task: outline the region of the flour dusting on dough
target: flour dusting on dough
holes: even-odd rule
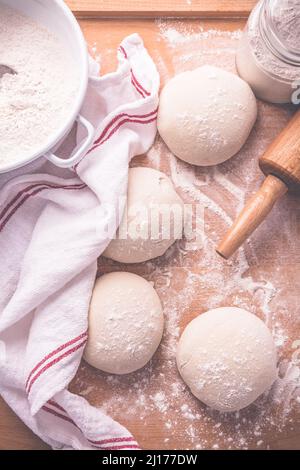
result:
[[[297,199],[292,197],[282,200],[266,222],[228,263],[223,260],[215,253],[215,247],[242,207],[245,201],[258,187],[263,178],[257,165],[258,158],[286,123],[290,115],[289,107],[275,107],[259,102],[259,118],[249,140],[239,154],[227,162],[214,168],[198,168],[190,166],[174,157],[159,137],[146,157],[139,157],[132,164],[148,166],[164,172],[170,176],[178,192],[186,203],[198,202],[204,209],[205,237],[201,243],[185,240],[179,241],[169,249],[165,256],[142,265],[130,266],[121,265],[121,269],[132,271],[143,276],[153,283],[163,303],[166,326],[164,337],[158,352],[150,363],[141,371],[122,378],[102,374],[83,364],[72,388],[86,397],[127,426],[134,429],[139,419],[141,427],[140,436],[147,434],[145,441],[151,447],[152,443],[149,428],[155,428],[161,439],[161,448],[172,449],[180,436],[181,448],[200,449],[228,449],[269,448],[270,436],[274,442],[282,432],[292,432],[300,418],[300,356],[299,273],[286,265],[291,255],[300,267],[299,240],[300,207]],[[233,414],[221,414],[208,409],[193,397],[178,375],[175,362],[176,347],[181,331],[193,317],[212,308],[230,305],[243,308],[254,313],[264,320],[272,331],[278,350],[280,376],[269,394],[262,396],[249,408]],[[158,32],[157,39],[159,46],[163,42],[172,63],[165,63],[159,47],[150,50],[164,83],[175,74],[206,64],[216,65],[230,71],[235,71],[235,50],[242,31],[204,30],[196,20],[191,27],[184,22],[160,19],[157,23]],[[120,265],[101,259],[99,263],[99,273],[120,269]]]

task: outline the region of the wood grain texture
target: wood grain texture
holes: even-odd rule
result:
[[[265,153],[260,159],[260,167],[267,177],[260,189],[249,201],[228,232],[226,236],[216,251],[226,259],[230,258],[258,227],[270,213],[279,198],[283,196],[288,190],[288,186],[291,190],[300,191],[300,112],[298,111],[286,127],[272,143]]]
[[[287,186],[278,178],[272,175],[268,175],[260,188],[247,203],[242,211],[226,235],[224,239],[217,249],[217,251],[223,258],[227,259],[231,258],[238,249],[253,233],[265,220],[277,202],[279,198],[283,196],[288,190]]]
[[[117,64],[116,50],[120,42],[125,36],[137,31],[141,34],[149,51],[158,67],[164,84],[166,75],[171,76],[175,73],[176,60],[183,54],[191,54],[191,44],[184,44],[179,48],[173,48],[162,41],[156,21],[143,19],[131,20],[114,19],[108,20],[81,20],[81,25],[89,45],[97,44],[101,53],[101,69],[103,73],[114,70]],[[251,246],[246,249],[246,257],[249,261],[249,269],[246,274],[264,280],[280,277],[282,296],[279,300],[285,309],[278,313],[278,317],[285,317],[287,308],[299,285],[300,261],[298,244],[292,249],[288,245],[289,239],[284,238],[281,231],[270,233],[267,227],[266,232],[257,236],[255,257]],[[117,407],[112,415],[133,432],[143,448],[149,449],[168,448],[182,448],[188,445],[186,438],[186,422],[179,422],[173,434],[165,428],[165,417],[155,409],[146,423],[142,421],[139,415],[133,415],[128,420],[121,408]],[[0,399],[0,449],[43,449],[47,448],[15,415]],[[91,403],[101,407],[104,400],[110,400],[113,393],[118,394],[113,383],[109,384],[105,375],[89,367],[83,362],[71,386],[71,391],[82,394]],[[274,449],[300,449],[300,418],[299,413],[294,416],[295,421],[282,433],[266,432],[263,443]],[[256,137],[265,145],[273,139],[281,126],[285,126],[287,118],[283,109],[270,109],[265,125],[259,122],[255,132]],[[245,21],[220,19],[199,21],[190,19],[185,21],[185,27],[192,31],[198,28],[232,31],[244,27]],[[183,313],[180,325],[181,331],[192,318],[206,299],[220,293],[199,283],[195,297],[190,299],[190,304]],[[171,267],[173,278],[169,291],[173,295],[180,290],[186,270],[175,257]],[[150,372],[162,366],[161,347],[146,371],[149,375],[149,389],[155,381]],[[197,253],[193,253],[188,257],[189,268],[193,275],[198,273],[202,255],[201,250],[197,259]],[[131,391],[134,376],[124,377],[121,389],[122,396]],[[148,267],[143,264],[130,268],[134,272],[149,279]],[[119,269],[117,265],[106,265],[101,261],[99,267],[99,274]],[[168,155],[163,155],[161,170],[169,174]],[[289,326],[290,336],[295,331],[300,330],[299,322],[295,319]],[[293,206],[295,215],[299,214],[299,202],[292,199],[286,207]],[[143,155],[135,160],[135,165],[149,165],[147,158]],[[215,442],[211,435],[211,426],[209,422],[205,432],[210,445]],[[240,159],[235,159],[230,163],[232,173],[241,164]],[[163,257],[160,262],[162,270],[170,262]],[[232,297],[223,298],[223,302],[232,302],[237,294],[233,292]],[[193,54],[197,55],[199,46],[197,41],[192,48]],[[235,215],[235,207],[226,207],[230,214]],[[69,1],[79,9],[83,2]],[[254,176],[257,181],[261,176],[258,169]],[[279,263],[277,255],[283,251],[283,256]],[[226,2],[232,5],[251,2],[232,2]],[[185,391],[186,400],[191,400],[189,392]],[[201,3],[208,5],[218,3],[213,1]],[[200,404],[195,399],[193,405],[200,408]],[[220,227],[216,225],[216,230],[220,236]],[[225,192],[223,200],[226,201],[228,197]],[[172,20],[168,26],[174,27]],[[248,147],[253,146],[253,138]],[[85,4],[97,3],[86,1]],[[201,275],[207,274],[204,269]],[[222,6],[225,2],[217,2]],[[254,190],[253,184],[249,190]],[[229,268],[224,264],[224,270]],[[171,438],[166,443],[165,438]],[[201,180],[200,172],[197,177]],[[218,191],[219,187],[212,190]]]
[[[145,0],[67,0],[67,3],[73,11],[79,17],[118,17],[122,16],[133,17],[155,17],[159,16],[176,17],[191,17],[195,16],[200,17],[247,17],[258,0],[151,0],[153,1]]]
[[[288,185],[290,189],[300,193],[300,111],[299,111],[290,122],[287,127],[275,140],[260,159],[260,166],[266,175],[272,174],[283,180]]]
[[[17,417],[0,397],[0,450],[41,450],[48,449],[48,446],[32,433],[28,427]]]

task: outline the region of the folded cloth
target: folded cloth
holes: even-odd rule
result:
[[[54,449],[139,449],[136,440],[125,428],[81,397],[71,393],[67,389],[79,366],[87,338],[89,304],[97,269],[97,259],[105,249],[116,230],[116,213],[125,207],[129,163],[133,156],[146,152],[155,139],[159,81],[158,73],[139,36],[135,33],[123,41],[118,52],[119,66],[117,71],[102,77],[91,77],[82,113],[97,129],[95,142],[82,160],[71,170],[58,169],[42,158],[27,167],[0,178],[0,392],[5,401],[34,432]],[[95,73],[95,63],[90,69]],[[81,139],[81,129],[76,138]]]

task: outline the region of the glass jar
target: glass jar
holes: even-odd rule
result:
[[[257,97],[272,103],[288,103],[293,102],[300,84],[300,0],[260,0],[252,12],[238,47],[236,59],[237,70],[240,76],[249,83]]]

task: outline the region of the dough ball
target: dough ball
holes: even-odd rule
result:
[[[181,73],[169,81],[162,91],[160,98],[160,102],[158,118],[158,129],[161,136],[171,151],[182,160],[198,166],[209,166],[218,164],[227,160],[237,153],[245,143],[257,118],[257,105],[255,97],[249,85],[236,75],[212,66],[204,66],[192,71]]]
[[[127,272],[116,272],[104,275],[100,278],[96,282],[90,305],[88,341],[84,353],[84,358],[88,363],[96,368],[109,373],[118,374],[127,374],[142,368],[153,356],[160,343],[163,333],[164,319],[160,299],[151,284],[141,277]]]
[[[186,327],[179,341],[177,352],[177,365],[182,378],[196,397],[211,408],[225,412],[237,411],[246,407],[256,400],[259,396],[269,389],[277,377],[277,362],[276,351],[272,335],[264,323],[256,316],[242,309],[231,307],[212,310],[197,317]]]
[[[176,192],[171,181],[165,174],[150,168],[132,168],[129,172],[128,194],[127,207],[115,239],[113,239],[103,254],[106,257],[119,262],[126,263],[137,263],[146,261],[163,255],[171,245],[175,242],[176,238],[182,238],[183,226],[183,202]]]

